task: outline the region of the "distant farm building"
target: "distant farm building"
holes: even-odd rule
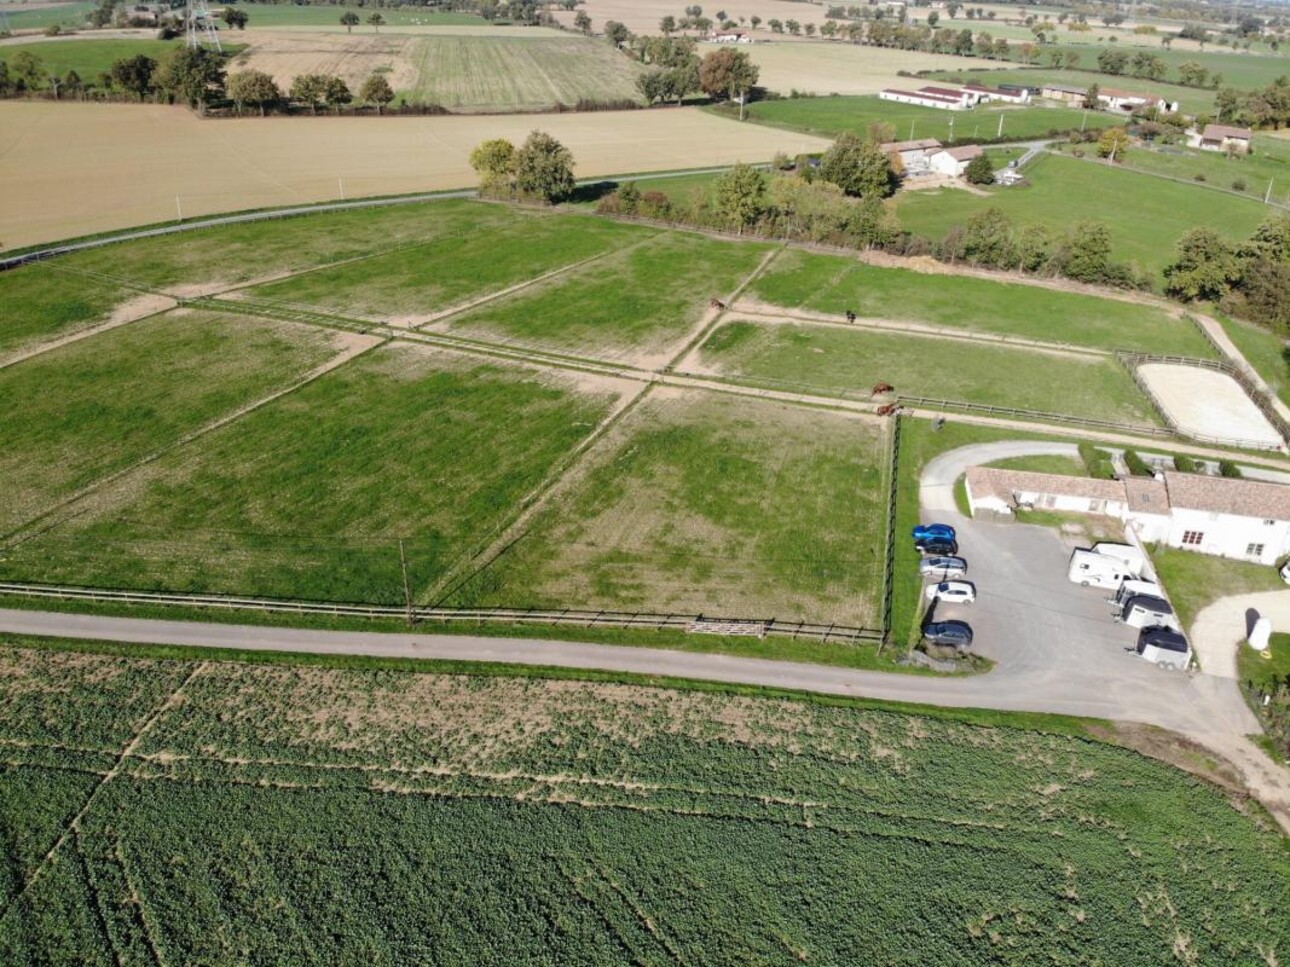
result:
[[[934,93],[929,87],[916,92],[889,88],[882,90],[879,94],[880,99],[893,102],[953,111],[964,110],[969,106],[961,96],[955,96],[954,92],[947,94]]]
[[[1165,113],[1176,113],[1180,104],[1176,101],[1170,101],[1157,96],[1107,88],[1099,91],[1097,96],[1100,108],[1112,111],[1129,113],[1154,107]]]
[[[1192,142],[1193,146],[1206,150],[1237,154],[1249,154],[1251,147],[1253,133],[1250,129],[1210,123],[1206,125],[1203,131],[1198,135],[1193,136]]]
[[[933,172],[951,177],[962,177],[969,163],[984,153],[980,145],[966,145],[952,148],[944,148],[929,155],[928,160],[929,166]]]
[[[1028,104],[1031,99],[1030,91],[1023,87],[1004,87],[992,88],[976,84],[966,84],[963,89],[979,95],[980,101],[1020,104]]]
[[[1084,88],[1054,84],[1052,85],[1044,85],[1041,90],[1041,98],[1076,106],[1082,105],[1088,91]]]
[[[754,41],[751,35],[741,32],[723,32],[712,34],[709,38],[711,42],[718,43],[726,43],[749,44],[753,43]]]
[[[1155,478],[1132,477],[1119,481],[974,467],[966,475],[967,497],[974,514],[1010,516],[1019,508],[1070,511],[1103,515],[1124,521],[1144,542],[1269,565],[1290,553],[1290,487],[1278,484],[1167,471]]]
[[[931,138],[925,139],[883,143],[878,146],[884,154],[898,156],[906,171],[927,170],[930,155],[941,149],[942,145],[940,141]]]

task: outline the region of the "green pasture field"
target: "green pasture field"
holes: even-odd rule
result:
[[[0,60],[11,62],[19,52],[26,51],[36,56],[46,71],[61,76],[74,69],[83,82],[97,84],[98,74],[108,72],[115,61],[142,54],[159,61],[172,50],[182,47],[182,40],[162,41],[143,37],[124,39],[98,39],[88,34],[65,40],[0,46]]]
[[[1124,368],[1112,358],[1053,354],[989,344],[810,324],[734,322],[724,323],[702,346],[701,363],[724,376],[783,381],[786,388],[801,387],[836,393],[864,391],[877,382],[890,383],[900,394],[1132,423],[1153,423],[1159,420]]]
[[[335,6],[323,4],[267,3],[242,2],[238,7],[249,15],[247,29],[304,26],[340,26],[340,16],[349,10],[359,16],[360,24],[353,29],[361,34],[375,31],[366,21],[373,13],[379,12],[385,21],[381,31],[396,32],[398,26],[459,26],[464,25],[485,26],[488,22],[477,15],[463,12],[434,10],[419,6],[370,8]],[[212,9],[220,9],[218,4],[213,4]]]
[[[1080,458],[1057,455],[1028,455],[1001,459],[986,465],[993,468],[1070,476],[1087,476],[1087,471]]]
[[[62,262],[39,263],[0,273],[0,301],[7,309],[0,316],[0,354],[81,329],[106,320],[113,309],[139,294],[111,281],[77,275],[62,270]]]
[[[712,297],[727,298],[773,249],[769,245],[718,241],[696,234],[672,231],[503,300],[496,301],[450,321],[451,332],[588,355],[605,356],[643,363],[666,361],[669,353],[679,351],[685,338],[702,317]]]
[[[1070,71],[1035,67],[1010,70],[968,71],[942,71],[929,73],[926,78],[960,83],[979,83],[994,87],[1000,84],[1020,84],[1032,87],[1054,84],[1086,88],[1095,83],[1102,88],[1115,88],[1156,95],[1171,101],[1178,101],[1182,112],[1194,115],[1214,112],[1215,91],[1101,73],[1086,68],[1096,67],[1094,59],[1082,66],[1087,69]]]
[[[415,88],[398,92],[405,101],[439,104],[451,110],[504,111],[546,108],[558,103],[573,105],[581,100],[641,102],[635,83],[643,68],[603,40],[571,35],[564,37],[433,37],[418,37],[412,51],[418,79]]]
[[[750,287],[752,296],[775,305],[841,315],[850,309],[862,317],[918,322],[1101,349],[1128,349],[1212,358],[1214,352],[1192,324],[1173,318],[1160,308],[1025,285],[870,266],[850,257],[787,251]]]
[[[1160,146],[1154,149],[1133,147],[1124,158],[1125,168],[1182,179],[1200,187],[1209,187],[1231,191],[1238,180],[1245,182],[1243,190],[1253,199],[1261,202],[1271,187],[1271,202],[1290,206],[1290,143],[1283,139],[1255,135],[1253,155],[1228,158],[1224,154],[1179,146]],[[1279,213],[1274,209],[1265,209],[1268,216]],[[1065,153],[1072,149],[1068,146],[1061,148]]]
[[[1018,139],[1048,136],[1052,131],[1065,132],[1086,125],[1089,129],[1111,126],[1121,120],[1109,115],[1087,112],[1072,108],[1027,107],[978,108],[969,111],[953,112],[883,101],[875,95],[791,99],[760,102],[749,105],[748,116],[753,121],[827,137],[849,132],[864,136],[873,122],[886,122],[894,125],[897,138],[937,138],[947,143],[994,139],[999,132],[999,117],[1003,117],[1003,136]],[[922,82],[911,78],[909,83],[917,88]]]
[[[1274,567],[1216,557],[1210,555],[1173,548],[1158,547],[1151,550],[1151,556],[1159,577],[1185,628],[1189,629],[1197,615],[1208,605],[1222,597],[1254,592],[1281,590],[1286,587]]]
[[[34,9],[26,9],[26,5],[21,3],[0,3],[0,14],[3,14],[11,31],[41,30],[56,24],[66,28],[80,28],[85,26],[89,13],[97,6],[92,2],[80,2],[63,3]]]
[[[462,554],[472,552],[517,511],[525,497],[589,434],[613,400],[613,389],[579,390],[572,378],[500,368],[408,345],[391,345],[372,352],[107,487],[61,525],[7,553],[0,570],[14,578],[105,586],[197,590],[327,600],[403,603],[399,541],[404,540],[411,591],[422,602],[429,586]]]
[[[386,317],[397,314],[420,316],[538,277],[543,274],[655,236],[655,230],[593,218],[555,215],[498,221],[490,230],[440,236],[436,240],[250,288],[244,292],[250,297],[367,316]]]
[[[1285,402],[1290,403],[1290,357],[1286,356],[1287,344],[1283,338],[1264,328],[1245,321],[1218,316],[1218,318],[1226,333],[1249,363],[1275,393]]]
[[[189,290],[209,286],[231,286],[270,276],[290,274],[450,238],[462,239],[549,216],[543,213],[463,199],[369,207],[198,229],[173,236],[128,241],[60,258],[57,264],[72,269],[104,273],[145,286],[163,288],[182,286]]]
[[[880,428],[869,420],[714,394],[657,391],[613,429],[580,473],[554,496],[517,542],[462,585],[452,598],[458,604],[581,608],[761,617],[877,628],[885,527],[881,482],[885,457]]]
[[[336,353],[331,333],[300,326],[184,310],[142,321],[51,351],[0,370],[0,408],[22,417],[9,420],[0,454],[0,529],[8,530],[91,483],[124,468],[206,424],[283,388]]]
[[[1268,213],[1259,201],[1222,195],[1194,185],[1166,180],[1103,164],[1055,155],[1044,155],[1024,168],[1028,186],[988,189],[988,198],[955,189],[908,192],[897,197],[897,214],[903,229],[930,238],[942,238],[952,227],[964,225],[972,214],[991,206],[1005,212],[1017,227],[1039,223],[1059,232],[1082,220],[1101,221],[1109,227],[1115,259],[1133,262],[1156,277],[1172,259],[1176,240],[1196,225],[1209,226],[1235,241],[1248,237]]]
[[[1246,90],[1264,87],[1290,71],[1290,58],[1285,53],[1273,54],[1258,54],[1236,53],[1220,49],[1198,50],[1170,50],[1157,46],[1149,51],[1160,57],[1168,67],[1167,80],[1177,80],[1179,65],[1189,61],[1197,63],[1212,73],[1222,74],[1221,86],[1228,86]],[[1043,46],[1042,54],[1045,64],[1051,52],[1071,52],[1080,55],[1079,66],[1094,76],[1099,52],[1114,45],[1091,43],[1063,43]],[[1117,76],[1112,86],[1132,91],[1140,82],[1131,76]],[[1106,30],[1107,35],[1113,33],[1125,39],[1130,35],[1121,30]],[[1014,58],[1019,56],[1014,44],[1010,56]]]
[[[223,963],[257,957],[277,965],[467,959],[474,963],[837,963],[1030,965],[1038,962],[1168,964],[1182,941],[1198,963],[1253,963],[1287,943],[1286,852],[1277,833],[1201,781],[1129,750],[1075,736],[891,711],[626,685],[137,659],[8,648],[0,656],[6,760],[0,768],[0,811],[7,831],[0,958],[15,967],[49,962],[51,951],[89,967],[116,962]],[[80,809],[75,835],[58,839]]]

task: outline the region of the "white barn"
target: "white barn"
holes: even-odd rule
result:
[[[906,168],[926,168],[929,156],[942,148],[942,144],[938,139],[923,139],[883,143],[879,145],[880,150],[886,155],[897,155]]]
[[[1107,88],[1099,91],[1098,96],[1099,106],[1104,109],[1117,112],[1128,113],[1144,108],[1156,107],[1163,113],[1177,113],[1180,103],[1152,95]]]
[[[966,475],[967,495],[972,512],[1010,517],[1018,508],[1099,514],[1120,520],[1132,528],[1140,541],[1271,566],[1290,553],[1290,487],[1278,484],[1167,471],[1158,478],[1133,477],[1119,481],[974,467]]]
[[[893,102],[940,109],[957,111],[967,109],[967,104],[960,98],[932,93],[925,91],[914,92],[890,88],[882,90],[879,94],[879,99]]]
[[[981,101],[1017,104],[1030,104],[1031,96],[1030,91],[1026,88],[1005,89],[1001,88],[992,88],[978,84],[965,84],[964,89],[978,94]]]
[[[945,148],[930,154],[928,160],[930,168],[936,173],[952,177],[959,177],[963,176],[969,163],[984,153],[980,145],[967,145],[951,148]]]

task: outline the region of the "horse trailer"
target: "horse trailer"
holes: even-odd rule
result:
[[[1191,650],[1186,638],[1179,632],[1162,628],[1144,628],[1140,633],[1136,651],[1140,657],[1159,666],[1177,669],[1185,669],[1190,662]]]
[[[1163,598],[1145,594],[1138,594],[1129,598],[1125,603],[1119,615],[1119,620],[1130,627],[1139,628],[1165,628],[1175,631],[1181,631],[1180,626],[1171,604]]]

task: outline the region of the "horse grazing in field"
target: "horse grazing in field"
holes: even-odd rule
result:
[[[850,324],[855,324],[857,316],[855,312],[848,310],[845,314],[846,321]]]
[[[894,388],[893,386],[884,382],[878,382],[871,388],[871,396],[875,396],[893,392]]]
[[[893,403],[891,404],[885,404],[879,407],[876,412],[878,416],[889,416],[898,415],[900,411],[900,405]]]
[[[716,298],[711,298],[709,305],[711,309],[724,310],[727,308],[724,302]]]

